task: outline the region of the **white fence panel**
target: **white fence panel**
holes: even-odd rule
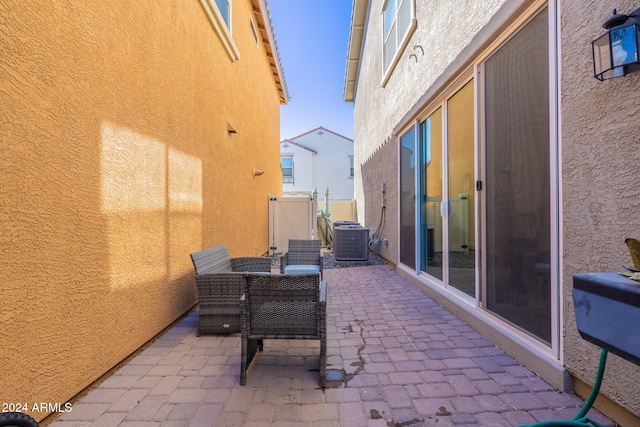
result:
[[[317,233],[316,227],[317,203],[316,196],[287,196],[281,197],[273,196],[269,196],[269,248],[270,254],[287,251],[289,239],[317,239]]]

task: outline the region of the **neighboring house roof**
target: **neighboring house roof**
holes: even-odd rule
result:
[[[285,143],[291,144],[301,148],[309,151],[313,154],[317,154],[317,151],[298,143],[289,139],[281,141],[281,145]]]
[[[353,0],[352,12],[347,57],[344,87],[344,101],[349,102],[353,102],[355,95],[360,62],[362,49],[365,37],[365,23],[367,19],[369,4],[369,0]]]
[[[353,139],[349,138],[338,133],[325,128],[321,126],[318,127],[291,138],[289,138],[284,141],[291,141],[300,138],[309,134],[314,133],[320,130],[331,133],[332,134],[347,140],[353,143]]]
[[[290,99],[276,39],[275,32],[268,4],[268,0],[251,0],[254,12],[258,21],[257,26],[260,33],[266,49],[267,55],[273,74],[274,79],[280,95],[280,102],[285,105]]]

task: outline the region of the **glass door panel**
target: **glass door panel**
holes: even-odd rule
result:
[[[551,342],[551,327],[550,216],[550,153],[548,37],[548,16],[546,8],[484,63],[485,77],[486,133],[486,184],[486,293],[483,297],[487,309],[546,342]]]
[[[451,97],[447,102],[447,122],[448,208],[447,224],[448,228],[448,251],[449,285],[454,287],[470,296],[475,297],[475,220],[474,137],[474,82],[470,81]]]
[[[443,175],[442,128],[442,108],[440,107],[420,124],[421,161],[422,192],[421,209],[421,228],[420,232],[421,258],[420,262],[421,270],[443,281],[443,239],[443,223],[440,211],[440,204],[442,200]]]
[[[411,129],[401,136],[400,141],[400,232],[400,262],[415,269],[416,261],[416,227],[415,220],[416,216],[415,207],[416,200],[415,179],[415,131],[413,126]]]

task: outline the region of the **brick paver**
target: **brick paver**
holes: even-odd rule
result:
[[[265,340],[265,348],[248,372],[246,387],[239,386],[240,352],[240,335],[196,335],[198,312],[194,311],[73,406],[72,410],[51,423],[51,427],[86,426],[299,426],[361,426],[365,427],[410,426],[510,426],[550,419],[570,419],[584,403],[574,395],[558,392],[400,277],[389,266],[379,265],[324,270],[328,286],[328,369],[339,371],[341,379],[323,391],[318,388],[318,343],[313,341]],[[615,425],[593,409],[588,416],[607,426]]]

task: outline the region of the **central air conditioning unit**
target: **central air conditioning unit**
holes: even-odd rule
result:
[[[337,261],[364,261],[368,260],[369,251],[368,247],[369,241],[369,229],[358,225],[343,225],[335,228],[334,243],[333,247],[334,251],[334,256]]]
[[[338,227],[346,225],[353,225],[360,226],[360,223],[354,222],[355,221],[350,221],[340,220],[342,221],[337,221],[333,222],[333,225],[332,232],[335,237],[335,231]]]

